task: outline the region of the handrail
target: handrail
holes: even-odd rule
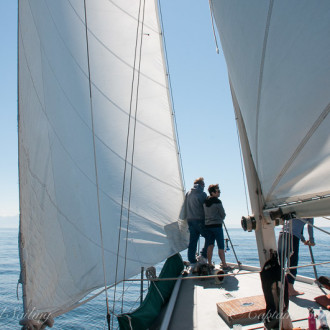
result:
[[[218,275],[202,275],[200,276],[192,276],[182,277],[181,279],[184,280],[204,279],[217,278],[220,276]],[[260,273],[260,269],[259,271],[251,271],[245,272],[239,273],[241,272],[235,273],[225,274],[221,275],[221,277],[225,277],[241,275],[246,275],[256,273]],[[176,277],[172,278],[161,278],[149,279],[149,281],[171,281],[180,279],[180,278],[181,277]],[[141,279],[127,279],[123,281],[141,281]],[[146,279],[142,280],[145,281],[146,281]]]
[[[167,330],[171,319],[172,317],[173,310],[175,306],[178,294],[181,284],[182,276],[180,276],[176,282],[169,301],[167,307],[166,311],[160,330]]]

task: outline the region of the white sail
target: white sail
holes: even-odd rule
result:
[[[68,0],[47,1],[19,0],[19,158],[20,180],[20,251],[26,311],[60,313],[69,308],[92,290],[139,273],[142,266],[153,265],[185,247],[177,234],[177,220],[184,196],[164,56],[162,48],[162,38],[155,1],[111,0]],[[116,277],[117,254],[118,258],[118,269]]]
[[[322,207],[316,202],[310,202],[306,208],[301,201],[309,199],[313,201],[330,195],[330,137],[329,133],[330,123],[330,46],[330,4],[327,0],[316,3],[308,1],[228,1],[212,0],[211,5],[221,40],[222,47],[226,60],[233,93],[242,114],[255,167],[261,184],[264,207],[269,208],[287,203],[298,202],[293,210],[298,211],[301,207],[302,215],[317,216],[330,214],[330,198],[323,199]]]

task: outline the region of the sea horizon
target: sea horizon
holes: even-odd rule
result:
[[[14,214],[16,215],[0,215],[0,229],[10,228],[14,229],[18,229],[19,225],[19,214]],[[326,219],[322,218],[315,218],[315,225],[323,229],[328,228],[330,228],[330,221]],[[225,223],[228,229],[242,228],[240,222],[240,218],[234,226],[232,222],[230,222],[230,224]],[[279,227],[281,226],[276,226]]]
[[[22,289],[21,285],[17,286],[20,272],[20,267],[18,255],[18,228],[0,228],[0,248],[1,252],[0,257],[0,328],[3,329],[19,329],[19,320],[23,317],[22,296]],[[55,319],[55,326],[51,329],[104,329],[106,312],[104,293],[101,295],[93,300],[66,314],[60,316]],[[235,250],[238,260],[243,264],[254,266],[259,266],[259,262],[255,237],[254,232],[245,232],[239,228],[227,228]],[[140,296],[140,282],[127,282],[125,289],[127,293],[123,302],[123,311],[128,312],[135,309],[139,306]],[[316,263],[328,261],[328,235],[322,232],[314,231],[316,244],[313,248],[314,257]],[[305,265],[311,262],[309,251],[302,243],[300,248],[299,265]],[[313,267],[307,267],[298,269],[298,274],[314,278]],[[226,253],[226,258],[228,262],[236,262],[232,246],[229,246],[229,250]],[[319,276],[327,274],[325,266],[317,266]],[[220,261],[216,253],[214,253],[213,259],[218,266]],[[121,303],[117,303],[115,308],[116,314],[120,313],[120,307]],[[185,261],[187,258],[187,251],[185,250],[180,253]],[[158,275],[160,271],[162,263],[156,265]],[[280,229],[278,226],[275,231],[277,237]],[[147,285],[144,285],[144,296],[146,295]],[[113,291],[109,291],[109,297],[113,297]],[[305,230],[305,238],[307,234],[307,230]]]

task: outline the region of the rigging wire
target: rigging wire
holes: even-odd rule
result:
[[[182,280],[186,280],[205,279],[218,278],[219,274],[215,274],[217,275],[203,275],[193,276],[179,277],[163,278],[145,279],[128,279],[124,281],[148,281],[152,282],[165,281],[172,281],[180,279]],[[254,271],[247,270],[244,272],[231,273],[223,274],[220,275],[222,277],[228,277],[232,276],[236,277],[238,275],[248,275],[256,273],[260,273],[261,272],[259,269]]]
[[[234,246],[232,242],[226,226],[224,222],[223,221],[223,225],[225,229],[227,235],[233,251],[238,267],[240,268],[241,264],[241,263],[238,259],[235,251]]]
[[[127,216],[126,237],[125,255],[124,270],[124,279],[126,276],[126,271],[127,263],[126,261],[128,245],[128,233],[130,218],[130,208],[131,202],[132,182],[133,176],[134,158],[135,142],[136,128],[138,105],[139,86],[141,69],[140,71],[142,56],[142,51],[143,35],[144,25],[145,5],[145,1],[143,2],[142,21],[140,21],[141,11],[141,1],[140,1],[138,18],[135,53],[134,60],[132,85],[130,105],[130,117],[131,119],[133,96],[133,90],[135,78],[136,65],[137,57],[137,53],[138,31],[141,23],[140,46],[139,44],[140,50],[138,68],[137,72],[138,72],[136,91],[134,122],[133,135],[132,142],[131,165],[130,180],[128,198],[128,206],[127,208],[128,212]],[[171,99],[172,107],[172,113],[176,137],[179,158],[180,160],[181,173],[183,182],[185,186],[184,179],[182,161],[180,150],[177,126],[176,119],[174,111],[174,103],[169,74],[167,74],[169,86],[169,94]],[[125,162],[125,167],[123,187],[122,201],[123,203],[123,198],[126,180],[126,165],[128,156],[126,152]],[[169,67],[168,63],[164,34],[163,36],[165,57],[167,72]],[[129,120],[127,142],[126,150],[127,152],[129,139],[130,129],[130,122]],[[159,4],[159,14],[160,14],[162,30],[164,31],[162,20],[161,9],[160,2]],[[125,281],[123,281],[123,292],[125,289]],[[118,263],[117,261],[116,268],[116,274],[117,276]],[[123,298],[122,303],[121,309],[123,312]],[[121,213],[121,221],[122,219],[122,211]],[[115,302],[115,295],[114,297],[114,304]],[[119,254],[119,247],[118,252]]]
[[[127,277],[126,276],[127,259],[128,241],[128,232],[130,220],[130,207],[131,203],[132,183],[133,176],[134,160],[135,147],[136,127],[137,119],[138,105],[139,89],[140,81],[141,63],[142,47],[144,35],[143,33],[144,29],[145,6],[145,0],[143,2],[142,20],[141,24],[140,45],[139,54],[138,73],[136,90],[135,109],[134,117],[133,140],[132,144],[131,163],[130,180],[129,185],[129,189],[128,212],[127,218],[126,235],[125,256],[124,269],[124,273],[123,278]],[[121,312],[123,310],[123,298],[122,300]],[[123,281],[123,289],[124,291],[125,281]]]
[[[308,224],[308,225],[313,227],[314,228],[315,228],[320,231],[321,231],[329,235],[330,235],[330,232],[327,231],[313,224],[312,224],[303,218],[299,218],[300,220],[306,224]]]
[[[216,51],[218,55],[219,53],[219,49],[216,36],[214,25],[214,24],[213,7],[212,2],[213,1],[209,0],[209,6],[211,19],[213,32],[215,42],[216,46]]]
[[[242,151],[241,146],[239,132],[237,120],[238,122],[238,120],[237,116],[235,119],[236,126],[236,130],[238,142],[239,150],[241,165],[242,174],[244,186],[245,197],[247,212],[248,215],[250,215],[248,199],[247,193],[247,189],[245,173],[244,168]]]
[[[328,265],[330,262],[315,263],[311,248],[309,245],[310,254],[311,258],[311,263],[306,265],[298,266],[290,266],[290,259],[294,252],[293,249],[293,240],[292,219],[284,221],[282,232],[282,237],[281,246],[282,252],[280,256],[281,264],[281,277],[280,300],[280,310],[279,308],[280,316],[280,323],[279,327],[281,328],[282,323],[282,319],[284,304],[285,275],[289,275],[296,279],[296,277],[292,275],[291,270],[306,267],[313,267],[316,282],[320,289],[324,292],[321,286],[318,282],[316,267],[318,265]],[[303,218],[299,218],[305,223],[329,235],[330,233],[312,224]]]
[[[280,284],[281,282],[280,292],[279,311],[280,314],[282,314],[284,298],[284,289],[285,273],[285,266],[284,264],[286,260],[285,252],[286,254],[285,245],[286,237],[284,227],[285,229],[285,222],[284,222],[282,230],[281,252],[280,258],[281,272],[281,277]],[[279,327],[281,327],[281,320],[280,318],[280,323]]]
[[[120,244],[122,225],[123,213],[123,209],[125,190],[126,178],[126,174],[128,159],[128,152],[130,133],[130,128],[132,115],[132,111],[133,97],[135,77],[138,46],[139,29],[140,25],[140,19],[141,5],[142,1],[140,0],[139,5],[136,33],[135,45],[134,56],[134,62],[133,66],[132,79],[130,99],[129,114],[127,132],[125,158],[122,189],[121,206],[119,226],[118,233],[117,256],[116,260],[115,283],[117,283],[118,275],[118,270],[119,254]],[[113,303],[113,311],[115,311],[116,293],[117,285],[115,285]],[[130,211],[127,207],[127,209],[128,215]],[[112,321],[112,328],[113,326],[113,319]]]
[[[284,306],[284,299],[285,277],[287,269],[288,268],[286,267],[290,265],[290,252],[288,248],[288,242],[292,233],[292,222],[291,220],[288,224],[288,220],[285,220],[283,224],[282,230],[281,243],[281,248],[280,261],[281,269],[280,290],[279,311],[279,327],[281,330],[282,326],[282,318]],[[285,231],[288,229],[288,225],[290,226],[289,228],[289,232]]]
[[[140,299],[140,297],[137,297],[135,301],[131,304],[131,308],[129,309],[128,313],[130,313],[137,307],[135,307],[138,303]],[[144,293],[148,291],[148,289],[146,289],[142,292]]]
[[[94,118],[91,82],[90,60],[89,55],[89,42],[88,40],[87,19],[86,0],[84,0],[85,29],[86,43],[87,59],[88,73],[90,101],[91,119],[92,128],[93,136],[93,145],[94,159],[95,175],[96,187],[97,197],[98,215],[100,234],[101,245],[102,257],[102,263],[103,269],[104,283],[106,299],[107,314],[108,326],[109,330],[110,330],[110,316],[109,303],[107,291],[106,273],[105,266],[104,246],[103,242],[102,223],[100,207],[99,185],[98,180],[97,160],[96,153],[95,135]]]
[[[304,268],[314,266],[319,266],[317,265],[324,266],[328,266],[330,263],[330,261],[325,261],[327,262],[314,263],[302,265],[300,266],[288,267],[289,269],[293,269]]]

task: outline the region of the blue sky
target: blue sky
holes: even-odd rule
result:
[[[236,131],[226,69],[223,56],[217,54],[211,25],[208,1],[182,1],[168,0],[163,2],[162,9],[166,42],[177,123],[186,185],[187,190],[191,187],[194,179],[200,176],[204,176],[207,185],[213,183],[219,183],[222,191],[222,198],[227,214],[228,224],[239,226],[241,215],[246,214],[246,205],[243,186]],[[1,58],[1,89],[0,148],[2,156],[0,172],[1,177],[0,194],[0,216],[17,215],[18,211],[17,118],[17,1],[9,0],[0,0],[1,35],[2,50],[0,54]]]
[[[17,151],[17,1],[11,0],[0,0],[0,22],[1,27],[0,32],[1,51],[0,52],[0,98],[1,102],[0,115],[0,150],[1,154],[0,169],[0,216],[7,215],[13,215],[18,214],[18,174]]]
[[[166,44],[174,102],[186,188],[190,188],[195,178],[203,175],[207,185],[214,183],[219,183],[222,192],[221,197],[227,214],[226,221],[228,227],[239,227],[241,216],[248,214],[234,114],[227,76],[227,71],[219,40],[220,54],[217,54],[211,23],[208,1],[167,0],[162,2],[162,10]],[[0,0],[0,20],[1,24],[0,35],[1,44],[0,61],[1,78],[0,147],[1,156],[0,169],[0,216],[17,215],[19,211],[18,202],[17,115],[17,1],[11,0]]]

